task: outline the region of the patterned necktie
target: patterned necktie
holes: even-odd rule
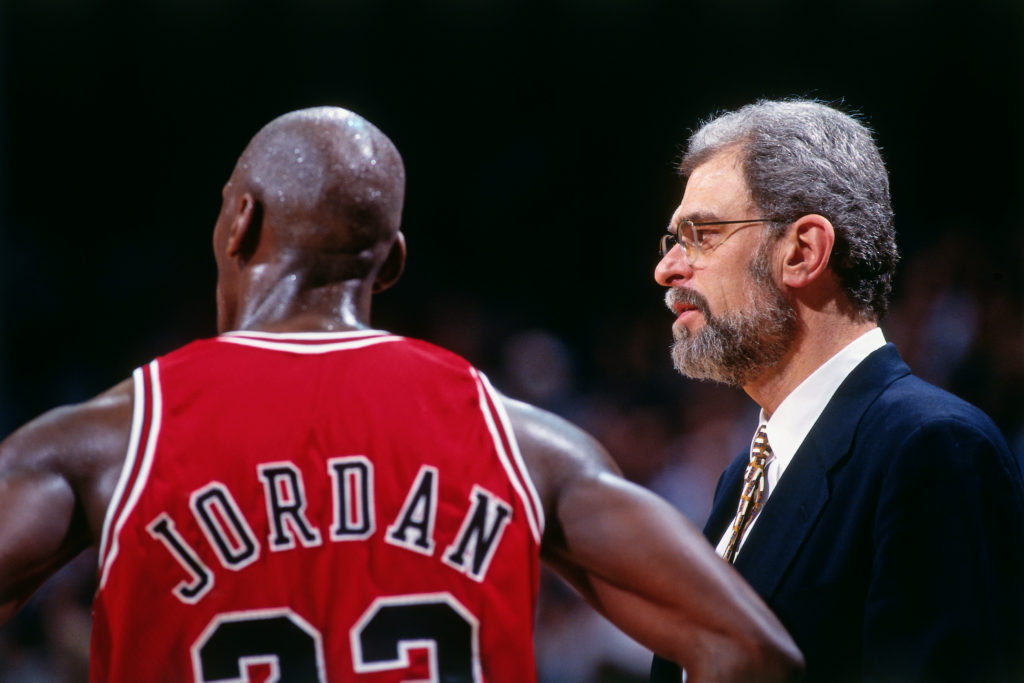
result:
[[[744,475],[743,486],[735,520],[732,527],[731,536],[723,557],[729,564],[733,563],[738,552],[740,540],[744,532],[760,510],[766,498],[766,464],[772,453],[767,440],[764,425],[761,425],[755,435],[748,465]]]

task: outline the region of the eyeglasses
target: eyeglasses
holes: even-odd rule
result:
[[[696,222],[688,220],[680,221],[675,231],[670,225],[667,233],[660,238],[659,252],[663,258],[676,244],[680,245],[687,259],[691,266],[697,265],[703,255],[713,251],[735,233],[756,223],[775,222],[780,219],[763,218],[723,221]],[[719,225],[737,225],[738,227],[726,230],[703,230],[704,226],[716,226]]]

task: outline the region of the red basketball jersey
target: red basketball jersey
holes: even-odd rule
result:
[[[486,379],[459,357],[424,342],[375,331],[294,334],[232,333],[190,344],[135,371],[135,405],[130,448],[103,527],[91,654],[91,681],[486,681],[535,681],[532,634],[543,513],[501,405]]]

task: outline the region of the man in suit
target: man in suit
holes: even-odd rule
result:
[[[886,168],[869,131],[854,118],[825,105],[807,101],[760,102],[717,117],[694,133],[680,167],[686,190],[663,239],[656,280],[667,288],[666,302],[675,315],[673,361],[682,375],[740,386],[762,409],[750,452],[739,455],[720,478],[705,534],[773,609],[806,655],[807,681],[1024,681],[1024,489],[1020,463],[990,419],[976,408],[914,376],[877,325],[886,310],[897,256]],[[680,669],[655,657],[651,681],[680,681]]]

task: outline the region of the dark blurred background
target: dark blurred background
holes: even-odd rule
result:
[[[241,149],[261,125],[285,111],[318,104],[338,104],[363,114],[390,135],[404,155],[409,175],[405,222],[411,256],[404,280],[375,304],[375,325],[449,346],[482,367],[506,393],[540,403],[582,424],[605,442],[630,477],[661,492],[701,525],[718,472],[749,440],[757,410],[741,392],[679,379],[668,359],[671,317],[652,278],[656,240],[681,195],[673,166],[691,129],[706,115],[762,97],[810,96],[862,113],[875,132],[889,166],[903,260],[885,332],[917,372],[988,410],[1018,450],[1024,443],[1024,342],[1021,331],[1024,252],[1024,5],[1019,0],[814,2],[670,0],[292,0],[1,0],[0,10],[0,430],[4,434],[51,406],[86,399],[129,375],[133,367],[214,329],[214,266],[209,241],[222,187]],[[49,585],[17,621],[0,631],[0,681],[81,681],[94,557],[85,556]],[[583,609],[562,585],[546,576],[537,647],[542,681],[641,681],[648,656]]]

